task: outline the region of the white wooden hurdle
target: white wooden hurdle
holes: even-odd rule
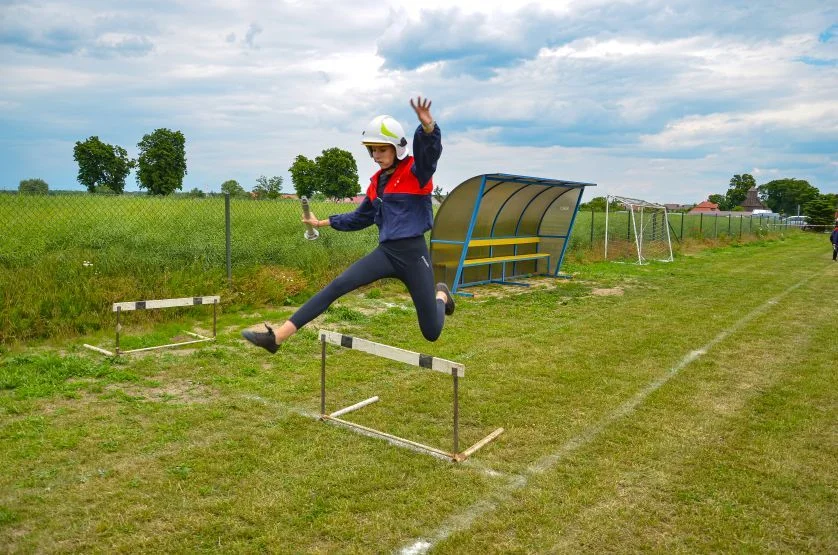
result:
[[[504,432],[504,428],[499,428],[464,451],[459,452],[459,403],[458,398],[459,378],[464,377],[465,372],[464,365],[444,359],[402,349],[326,330],[320,330],[319,335],[321,342],[321,382],[320,415],[321,420],[337,423],[366,435],[373,435],[413,449],[456,462],[462,462],[484,446],[495,439]],[[378,401],[379,397],[375,396],[352,405],[330,413],[326,412],[326,344],[352,349],[380,357],[432,370],[451,375],[453,383],[453,451],[450,452],[409,440],[339,418],[343,415]]]
[[[114,303],[111,310],[116,313],[116,325],[115,330],[116,338],[114,352],[93,345],[83,344],[84,347],[109,356],[117,356],[121,354],[126,354],[192,344],[215,340],[217,323],[217,307],[220,301],[220,296],[202,296],[198,297],[121,302]],[[199,339],[149,347],[127,350],[120,350],[120,334],[122,327],[120,321],[120,316],[123,311],[128,311],[203,305],[209,305],[213,305],[213,324],[212,337],[208,337],[188,331],[183,332]]]

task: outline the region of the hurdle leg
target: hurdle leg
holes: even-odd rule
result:
[[[325,388],[326,366],[326,342],[325,337],[321,335],[321,391],[320,410],[321,416],[326,416],[325,405],[325,396],[326,392]]]
[[[215,338],[217,334],[217,310],[218,300],[215,300],[213,304],[213,338]]]
[[[459,441],[458,426],[459,415],[458,396],[458,377],[456,371],[452,369],[453,387],[453,453],[456,454],[459,452],[458,445]]]
[[[115,330],[116,334],[116,341],[115,339],[116,344],[115,351],[116,355],[120,355],[120,345],[119,347],[120,339],[120,319],[121,307],[117,307],[116,316],[116,326]]]

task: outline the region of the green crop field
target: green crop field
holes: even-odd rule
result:
[[[2,347],[0,362],[0,544],[6,553],[125,552],[463,553],[616,552],[838,552],[838,465],[835,320],[838,274],[825,234],[792,233],[700,250],[683,248],[675,262],[641,266],[590,260],[581,252],[567,258],[571,280],[532,279],[532,287],[474,287],[475,298],[461,299],[437,343],[422,340],[409,298],[400,283],[387,281],[350,294],[271,356],[242,342],[240,330],[263,321],[280,322],[294,310],[278,301],[233,301],[223,304],[217,343],[111,359],[81,348],[83,342],[106,346],[113,341],[111,319],[96,327],[86,305],[76,311],[91,324]],[[446,462],[318,421],[320,327],[464,363],[467,372],[460,383],[460,442],[468,446],[499,426],[506,432],[463,464]],[[447,376],[348,350],[329,346],[328,411],[377,395],[382,399],[347,419],[446,449],[451,435],[451,389]],[[102,254],[94,238],[112,232],[107,225],[67,224],[68,238],[38,234],[33,221],[33,255],[3,253],[5,311],[9,311],[8,283],[27,289],[38,283],[33,267],[48,274],[63,256],[94,257]],[[197,308],[160,322],[126,314],[124,335],[136,344],[165,342],[211,326],[210,312]],[[60,276],[81,281],[72,290],[104,302],[109,295],[98,290],[130,279],[122,267],[92,281],[83,271],[105,267],[102,257]],[[199,261],[182,255],[208,290],[224,281],[223,269],[199,271]],[[189,226],[180,224],[170,235],[173,245],[154,264],[163,270]],[[228,295],[245,294],[264,262],[253,255],[253,268]],[[174,291],[138,271],[132,279],[149,291]],[[301,276],[307,263],[266,265],[272,271]],[[194,247],[224,238],[195,229]],[[68,298],[51,275],[42,278],[58,300]],[[253,215],[253,227],[264,235],[265,215]],[[139,231],[123,235],[124,242],[144,241]],[[189,281],[191,273],[171,267],[168,271]]]

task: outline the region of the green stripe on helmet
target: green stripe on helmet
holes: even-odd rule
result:
[[[391,137],[395,139],[399,139],[400,137],[393,133],[389,130],[386,127],[383,121],[382,120],[381,127],[381,134],[385,136]]]

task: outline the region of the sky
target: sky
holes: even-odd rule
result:
[[[249,191],[260,175],[283,177],[285,191],[293,192],[289,168],[298,154],[313,158],[332,146],[350,151],[357,161],[362,188],[376,169],[360,141],[362,128],[377,114],[392,114],[411,134],[418,122],[408,100],[420,96],[432,99],[432,113],[443,133],[443,150],[433,182],[447,192],[474,175],[497,172],[597,183],[582,199],[611,194],[669,203],[694,203],[726,191],[733,174],[751,173],[759,184],[782,178],[806,179],[823,193],[838,193],[838,1],[760,1],[554,0],[546,2],[420,0],[407,2],[380,0],[325,1],[165,0],[118,2],[107,0],[39,1],[0,0],[0,189],[17,189],[20,179],[43,178],[54,189],[79,189],[73,145],[94,135],[137,156],[137,142],[159,127],[182,131],[186,138],[187,173],[182,190],[218,191],[225,180],[233,178]],[[138,190],[133,171],[125,190]]]

